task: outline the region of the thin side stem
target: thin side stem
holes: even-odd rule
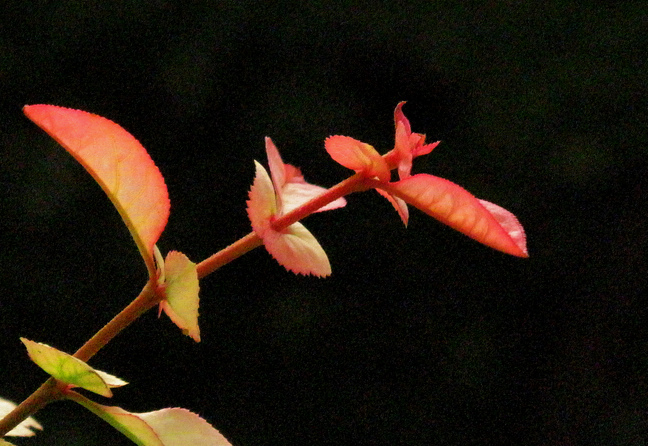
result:
[[[154,291],[149,281],[138,297],[134,300],[82,346],[73,356],[85,362],[93,356],[104,346],[134,321],[160,301],[160,297]],[[0,438],[30,416],[54,400],[60,399],[62,395],[57,386],[57,382],[54,378],[50,378],[11,412],[0,421]]]

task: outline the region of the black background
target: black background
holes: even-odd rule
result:
[[[414,210],[406,230],[389,204],[373,192],[349,197],[346,209],[311,216],[304,222],[329,254],[334,274],[325,280],[291,275],[259,248],[201,281],[201,344],[194,344],[164,317],[147,314],[89,362],[132,383],[101,402],[140,412],[171,406],[185,407],[203,415],[237,446],[286,444],[425,445],[429,444],[638,445],[648,444],[648,404],[646,180],[646,71],[648,11],[644,1],[442,2],[163,1],[69,1],[3,2],[0,13],[0,396],[19,402],[41,383],[46,375],[27,359],[19,335],[72,352],[140,292],[147,275],[135,246],[113,207],[89,176],[65,151],[21,114],[24,104],[49,103],[92,111],[120,123],[144,144],[167,180],[172,206],[170,221],[159,243],[163,252],[176,248],[198,262],[251,231],[244,205],[254,172],[253,158],[265,164],[263,136],[272,136],[286,161],[301,167],[310,182],[330,187],[350,174],[327,156],[322,143],[329,134],[351,135],[385,152],[393,147],[393,108],[402,99],[414,130],[444,142],[430,155],[417,160],[414,171],[442,176],[515,213],[526,228],[531,259],[517,259],[486,248]],[[77,445],[131,444],[127,439],[74,403],[56,403],[37,414],[46,429],[33,439],[16,440],[16,444]]]

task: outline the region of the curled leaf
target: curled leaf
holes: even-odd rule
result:
[[[398,213],[405,226],[407,227],[409,219],[409,210],[405,201],[400,198],[391,195],[382,189],[376,188],[375,190],[389,201]]]
[[[43,427],[32,417],[28,417],[5,435],[10,436],[19,436],[26,437],[33,436],[37,433],[33,429],[43,430]],[[2,419],[17,407],[13,402],[0,397],[0,419]],[[0,441],[0,445],[2,445],[1,440]]]
[[[24,338],[20,338],[26,348],[31,359],[46,372],[56,379],[73,387],[79,387],[101,395],[107,397],[112,397],[112,393],[111,388],[123,386],[128,383],[110,374],[94,369],[82,361],[68,354],[54,348],[48,345],[28,340]]]
[[[155,266],[153,258],[153,247],[160,236],[168,220],[170,206],[167,189],[161,174],[142,145],[129,133],[117,124],[105,118],[83,111],[49,105],[40,104],[23,107],[25,115],[50,135],[60,144],[93,176],[116,207],[134,239],[147,266],[151,278],[155,276]]]
[[[144,413],[130,413],[118,407],[103,406],[87,399],[77,396],[72,398],[106,421],[138,445],[143,446],[232,446],[225,437],[209,423],[197,415],[185,409],[177,408],[170,408]]]
[[[200,342],[200,332],[198,324],[199,292],[199,281],[195,263],[191,262],[183,253],[172,251],[167,254],[164,264],[165,280],[165,291],[166,299],[160,303],[160,307],[181,330],[185,334],[193,338],[196,342]]]
[[[498,206],[491,203],[479,200],[463,188],[445,179],[426,174],[418,174],[403,180],[378,186],[382,189],[416,207],[445,224],[486,245],[506,253],[520,257],[528,257],[524,230],[513,214]]]
[[[247,211],[249,217],[254,231],[263,239],[266,232],[271,229],[270,220],[277,215],[278,207],[273,184],[265,168],[255,160],[256,173],[253,184],[250,190]]]

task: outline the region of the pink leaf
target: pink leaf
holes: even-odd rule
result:
[[[528,257],[524,230],[515,217],[509,212],[498,206],[491,203],[481,201],[459,186],[447,180],[427,174],[419,174],[398,182],[380,185],[378,187],[416,207],[445,224],[490,247],[515,256]]]
[[[49,105],[32,105],[23,107],[25,115],[44,130],[68,151],[93,177],[102,188],[116,207],[134,239],[144,259],[151,277],[155,275],[153,247],[159,238],[167,222],[170,208],[167,189],[161,174],[142,145],[129,133],[115,123],[105,118],[83,111]]]
[[[144,413],[131,413],[119,407],[100,405],[80,395],[71,394],[70,398],[82,405],[117,429],[138,445],[145,446],[232,446],[225,437],[209,423],[194,413],[182,408],[168,408],[156,411]]]
[[[325,252],[311,233],[300,223],[295,223],[280,232],[272,229],[271,222],[279,213],[272,181],[264,167],[255,161],[256,169],[256,175],[250,191],[247,210],[253,229],[262,240],[267,251],[283,266],[289,270],[301,274],[312,274],[318,276],[328,276],[331,272],[330,264]]]
[[[294,273],[307,275],[312,274],[319,277],[329,276],[331,273],[331,266],[324,250],[312,234],[300,223],[294,223],[281,232],[278,232],[271,229],[266,232],[263,238],[264,244],[268,252],[283,266]]]
[[[277,199],[277,205],[282,215],[287,213],[323,193],[328,189],[308,183],[307,183],[298,168],[289,164],[285,164],[281,158],[278,150],[270,138],[265,137],[266,149],[272,182],[276,191]],[[340,208],[346,206],[346,199],[340,198],[315,211],[320,212]]]
[[[387,164],[380,154],[370,145],[350,137],[338,135],[327,137],[325,143],[325,147],[330,156],[337,162],[343,166],[361,173],[369,178],[376,177],[381,181],[389,181],[391,175],[390,170]]]
[[[205,420],[196,414],[185,409],[179,408],[167,408],[152,412],[136,414],[153,429],[160,439],[164,446],[232,446],[223,435]]]

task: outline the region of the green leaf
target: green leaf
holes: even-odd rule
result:
[[[191,262],[183,253],[172,251],[167,254],[164,264],[165,288],[166,299],[160,303],[160,307],[181,330],[185,334],[193,338],[196,342],[200,342],[200,332],[198,324],[199,292],[199,281],[195,263]]]
[[[43,430],[42,426],[32,417],[28,417],[5,435],[10,436],[23,436],[21,437],[33,436],[36,434],[33,429]],[[0,397],[0,419],[2,419],[17,407],[13,402]],[[0,440],[0,446],[3,446],[2,440]],[[5,442],[7,444],[11,443]]]
[[[110,388],[123,386],[128,383],[110,374],[94,369],[82,361],[70,355],[45,344],[34,342],[24,338],[20,338],[27,349],[30,357],[34,362],[46,372],[56,379],[74,387],[79,387],[101,395],[107,397],[112,397],[112,392]]]

